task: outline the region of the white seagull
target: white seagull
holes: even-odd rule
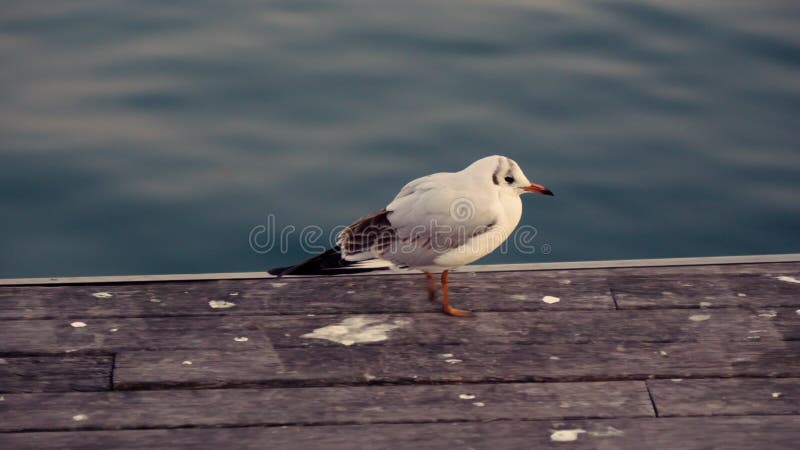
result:
[[[520,221],[522,210],[520,195],[529,192],[553,196],[552,192],[543,186],[529,181],[516,162],[504,156],[495,155],[480,159],[459,172],[438,173],[419,178],[405,185],[391,203],[382,210],[360,218],[340,233],[337,247],[294,266],[269,270],[276,275],[331,274],[394,267],[412,268],[424,271],[427,277],[429,298],[434,301],[438,289],[433,273],[440,273],[443,297],[443,312],[453,316],[471,316],[470,312],[452,307],[449,300],[448,287],[448,272],[477,260],[493,251],[509,237]]]

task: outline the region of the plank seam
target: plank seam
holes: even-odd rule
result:
[[[755,417],[778,416],[800,416],[800,414],[793,412],[788,412],[784,413],[778,412],[748,412],[744,414],[728,413],[702,414],[687,414],[675,415],[669,414],[657,416],[661,419],[674,418],[702,418],[725,417]]]
[[[536,422],[586,420],[653,419],[648,415],[632,415],[611,417],[601,416],[580,416],[558,417],[526,418],[461,419],[423,420],[403,420],[393,421],[389,420],[369,421],[316,421],[285,423],[272,423],[268,422],[248,424],[185,425],[167,426],[116,427],[108,428],[93,426],[77,428],[35,428],[20,430],[12,430],[0,431],[0,435],[6,434],[37,433],[80,432],[102,431],[169,430],[192,429],[251,428],[304,427],[395,425],[404,425],[475,423],[504,422]]]
[[[606,278],[607,285],[608,287],[609,293],[613,301],[615,310],[620,310],[620,309],[616,296],[615,290],[610,281],[610,278]]]
[[[653,378],[615,379],[604,379],[578,380],[574,379],[554,380],[515,380],[443,381],[383,382],[342,383],[337,382],[325,385],[315,384],[310,385],[296,384],[276,386],[268,384],[246,383],[239,385],[200,386],[173,384],[162,387],[145,385],[140,388],[132,388],[113,389],[114,392],[190,391],[260,389],[268,390],[273,389],[310,389],[340,387],[344,388],[355,387],[361,388],[380,387],[468,385],[482,384],[487,385],[520,384],[542,385],[553,384],[631,383],[644,382],[669,380],[675,378],[657,376]],[[704,375],[702,376],[685,376],[680,379],[690,381],[743,379],[752,380],[789,380],[794,379],[800,381],[800,377],[793,375],[766,376],[760,375],[740,375],[729,377],[721,376],[715,377]],[[42,394],[75,393],[74,389],[62,391],[1,392],[7,395],[35,395]],[[110,391],[99,390],[95,391],[83,390],[80,393],[102,393]],[[652,404],[654,400],[648,385],[646,386]],[[777,415],[791,415],[794,413],[767,413]],[[681,417],[683,416],[661,415],[657,417]],[[711,417],[702,415],[696,415],[696,417]]]
[[[114,385],[114,377],[116,366],[117,353],[116,352],[112,354],[111,359],[111,366],[109,374],[109,391],[113,391],[115,390]]]
[[[198,351],[211,350],[223,352],[246,352],[253,351],[252,349],[242,350],[227,348],[212,348],[174,347],[172,348],[126,348],[104,349],[91,349],[72,351],[59,350],[49,351],[16,351],[6,352],[0,351],[0,358],[33,358],[37,357],[54,358],[68,356],[84,356],[88,357],[111,356],[116,357],[116,353],[143,352],[166,352],[175,350],[186,351]],[[517,341],[512,344],[522,347],[552,345],[550,344],[577,346],[600,344],[643,344],[647,345],[666,344],[688,344],[721,343],[724,339],[699,339],[693,340],[665,339],[639,340],[633,341],[599,340],[580,342],[567,342]],[[379,347],[392,348],[425,347],[430,343],[418,342],[401,342],[397,343],[367,343],[362,345],[363,348],[375,348]],[[340,347],[334,344],[322,344],[310,345],[302,343],[281,345],[273,343],[273,348],[290,350],[315,348],[320,349],[331,349]],[[791,343],[800,341],[800,337],[785,337],[760,339],[756,341],[730,341],[736,344],[751,344],[756,342],[773,343]],[[434,345],[457,347],[474,345],[456,340],[438,342]],[[486,345],[505,345],[499,342],[492,341],[482,343]],[[710,377],[713,378],[735,378],[739,375],[731,377]],[[760,378],[755,375],[748,378]]]
[[[553,344],[564,345],[572,345],[576,346],[598,344],[692,344],[715,343],[721,342],[721,339],[707,339],[703,340],[648,340],[632,341],[596,340],[589,342],[548,342],[524,341],[514,342],[513,345],[522,346],[541,346]],[[108,356],[111,351],[102,349],[91,349],[84,351],[74,351],[70,352],[62,351],[30,351],[0,352],[0,358],[20,358],[78,356],[94,357],[99,356]],[[136,352],[140,351],[155,352],[164,352],[172,350],[189,351],[198,351],[211,350],[225,352],[245,352],[253,350],[236,350],[228,348],[185,348],[177,347],[170,349],[152,348],[148,349],[136,348],[122,348],[111,350],[118,352]],[[274,348],[290,350],[314,348],[323,349],[339,348],[334,344],[322,344],[311,346],[302,344],[288,345],[277,345],[273,344]],[[428,343],[414,342],[406,342],[394,344],[364,344],[364,347],[370,348],[382,347],[391,348],[424,347]],[[732,342],[744,344],[756,342],[762,342],[775,343],[784,342],[788,343],[800,341],[800,337],[788,337],[790,338],[761,339],[757,341],[734,341]],[[456,347],[472,345],[453,340],[449,341],[437,342],[436,345]],[[486,342],[485,345],[503,345],[497,342]],[[735,378],[739,376],[719,378]]]
[[[491,309],[471,308],[470,311],[480,314],[485,313],[541,313],[578,312],[601,312],[617,310],[622,311],[676,311],[699,310],[710,311],[719,310],[728,311],[732,310],[751,311],[770,308],[789,309],[800,307],[800,301],[794,304],[742,305],[723,305],[704,308],[697,305],[678,305],[670,304],[663,307],[653,306],[646,306],[618,307],[612,288],[612,298],[615,308],[609,309],[584,307],[553,309]],[[308,317],[308,313],[303,312],[291,313],[268,313],[250,312],[237,314],[216,313],[160,314],[128,315],[89,315],[85,314],[44,316],[38,317],[0,317],[0,323],[16,321],[35,321],[77,319],[137,319],[160,318],[210,318],[214,317],[239,318],[246,318],[250,317],[259,318],[277,317],[284,318],[299,318]],[[345,315],[377,316],[384,315],[422,315],[437,316],[441,315],[441,311],[435,308],[429,311],[392,310],[378,311],[348,310],[321,313],[317,313],[316,317],[329,316],[333,318]]]
[[[93,316],[85,314],[45,316],[39,317],[0,317],[0,323],[10,321],[53,320],[78,319],[84,319],[88,318],[95,319],[171,318],[192,317],[198,318],[209,317],[227,317],[231,318],[264,317],[299,318],[308,317],[308,313],[304,312],[292,313],[262,313],[255,312],[238,314],[212,313],[166,314],[126,315],[99,315]],[[316,313],[316,317],[350,315],[420,315],[441,316],[441,309],[433,308],[429,311],[389,310],[381,311],[343,310],[334,312]],[[481,313],[516,313],[523,312],[527,313],[548,312],[571,312],[575,311],[584,312],[611,311],[615,309],[602,309],[590,307],[577,308],[545,309],[491,309],[471,308],[470,312]],[[673,306],[666,308],[654,308],[657,309],[699,309],[699,307],[683,308]],[[748,310],[752,308],[744,308],[737,306],[713,308],[715,309],[727,309],[738,308]],[[773,308],[782,308],[785,306],[773,306]],[[796,306],[788,306],[791,308]]]
[[[649,381],[645,381],[645,385],[648,395],[649,396],[655,417],[658,418],[660,417],[657,405],[656,404],[653,394],[650,388]]]
[[[103,432],[148,430],[221,429],[297,427],[353,427],[371,425],[413,425],[504,422],[551,422],[555,421],[574,422],[590,421],[595,422],[611,422],[623,420],[640,421],[650,421],[655,419],[651,416],[622,416],[618,417],[586,417],[550,418],[502,418],[483,420],[445,420],[424,422],[420,421],[387,421],[365,422],[348,421],[336,422],[316,422],[284,424],[240,424],[218,425],[194,425],[112,428],[90,427],[79,428],[39,429],[14,430],[0,431],[0,435],[10,435],[32,433],[66,433]],[[757,414],[750,413],[741,415],[729,415],[725,414],[712,416],[693,415],[687,416],[668,416],[659,419],[663,421],[676,421],[684,418],[693,419],[713,418],[717,417],[728,418],[766,418],[770,417],[778,419],[790,417],[800,417],[798,414]]]
[[[493,379],[440,381],[411,379],[405,380],[352,382],[340,380],[305,380],[249,381],[218,383],[211,385],[200,384],[193,382],[173,382],[169,381],[147,382],[128,382],[124,384],[115,384],[115,391],[158,391],[179,390],[246,389],[336,387],[396,386],[427,385],[431,386],[440,385],[504,384],[515,384],[526,383],[535,384],[615,382],[629,382],[655,380],[667,380],[676,378],[678,374],[657,375],[654,379],[651,375],[631,376],[610,376],[601,378],[585,377],[566,377],[562,378],[542,377],[522,377],[510,379]],[[746,379],[775,379],[798,378],[798,373],[783,373],[772,376],[741,374],[730,376],[710,376],[706,375],[688,376],[680,376],[686,380],[705,379],[709,380]]]

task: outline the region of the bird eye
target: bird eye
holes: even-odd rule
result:
[[[509,184],[512,184],[515,180],[514,178],[510,176],[506,176],[504,180]]]

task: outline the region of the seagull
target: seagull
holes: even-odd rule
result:
[[[279,276],[351,273],[355,272],[396,267],[417,269],[425,272],[429,299],[435,302],[438,288],[434,274],[440,274],[443,302],[442,311],[450,316],[467,317],[472,313],[451,306],[448,289],[448,272],[485,257],[507,240],[518,224],[522,213],[521,194],[534,193],[553,196],[552,192],[543,186],[529,181],[516,162],[505,156],[494,155],[478,160],[459,172],[436,173],[413,180],[404,186],[393,200],[383,209],[362,217],[347,227],[339,234],[336,247],[294,266],[271,269],[269,273]]]

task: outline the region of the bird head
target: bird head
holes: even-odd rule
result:
[[[526,193],[536,193],[551,196],[555,195],[550,190],[539,184],[531,182],[525,175],[517,163],[509,158],[498,155],[494,155],[479,160],[469,166],[466,170],[474,173],[477,177],[481,177],[502,191],[511,192],[515,193],[519,195]]]

